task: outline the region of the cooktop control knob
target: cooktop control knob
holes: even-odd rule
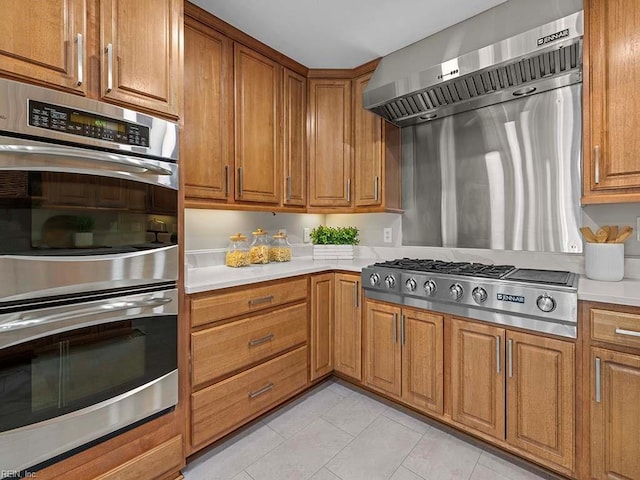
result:
[[[395,279],[393,275],[387,275],[385,279],[385,283],[387,287],[388,288],[392,289],[395,285]]]
[[[477,304],[481,304],[485,302],[486,301],[488,296],[486,291],[484,288],[480,287],[475,287],[472,292],[472,296],[474,300]]]
[[[462,297],[463,293],[463,287],[458,283],[451,285],[449,291],[450,295],[454,300],[458,300]]]
[[[378,285],[380,280],[380,276],[376,273],[372,273],[369,278],[370,284],[374,287]]]
[[[544,312],[549,312],[553,311],[556,307],[556,302],[554,298],[545,293],[545,294],[538,296],[536,303],[539,309]]]
[[[416,290],[417,284],[416,280],[413,278],[411,278],[406,281],[406,287],[410,292],[414,292]]]
[[[436,293],[437,289],[436,283],[432,280],[428,280],[424,285],[424,289],[427,295],[432,296]]]

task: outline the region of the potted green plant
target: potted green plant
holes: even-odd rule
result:
[[[87,216],[77,216],[75,222],[76,231],[74,234],[74,247],[88,247],[93,245],[93,231],[95,223],[94,218]]]
[[[354,245],[359,244],[359,230],[355,227],[333,227],[321,225],[311,230],[311,237],[313,245],[313,259],[354,259]]]

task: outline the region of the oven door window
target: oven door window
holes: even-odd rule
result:
[[[174,314],[122,321],[84,328],[48,337],[0,350],[0,432],[40,422],[99,403],[149,383],[177,369],[177,318]]]
[[[0,172],[0,227],[3,233],[3,240],[0,244],[0,255],[65,255],[92,255],[122,253],[165,247],[177,243],[177,191],[169,187],[121,178],[98,175],[40,171],[4,171]]]

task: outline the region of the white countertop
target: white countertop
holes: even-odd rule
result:
[[[380,260],[375,258],[356,258],[352,260],[314,260],[310,257],[294,257],[291,262],[273,263],[262,265],[254,265],[238,268],[232,268],[222,265],[199,267],[191,267],[187,269],[185,292],[190,294],[272,280],[301,275],[337,270],[361,272],[362,268]],[[626,278],[618,282],[608,282],[591,280],[581,274],[578,287],[578,299],[588,301],[634,306],[640,306],[640,279],[632,279]]]

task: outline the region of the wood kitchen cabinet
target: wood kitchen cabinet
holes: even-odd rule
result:
[[[236,42],[234,46],[235,127],[236,200],[254,202],[280,204],[281,180],[281,130],[280,126],[281,114],[281,96],[282,67],[274,61]]]
[[[501,440],[531,455],[540,462],[563,468],[566,473],[574,472],[575,414],[575,345],[570,342],[524,333],[507,330],[495,326],[453,318],[451,322],[451,369],[452,417],[453,421]]]
[[[588,388],[590,418],[591,474],[589,478],[600,480],[640,479],[640,457],[638,449],[640,444],[640,355],[640,309],[631,307],[617,307],[613,310],[611,305],[590,304],[585,310],[584,320],[589,322],[591,346],[586,353],[589,364],[585,371],[589,378],[585,383]]]
[[[334,367],[335,371],[353,378],[358,381],[362,381],[362,320],[360,275],[335,273],[335,306],[334,357]]]
[[[350,207],[352,203],[352,130],[351,79],[321,79],[311,78],[309,85],[309,207]]]
[[[42,2],[17,2],[13,0],[0,0],[4,34],[0,36],[0,71],[21,80],[29,80],[52,85],[77,93],[85,94],[87,90],[87,0],[53,0]]]
[[[443,414],[444,368],[443,345],[443,316],[424,311],[390,305],[371,301],[366,301],[365,328],[365,383],[371,387],[398,398],[419,409],[439,414]]]
[[[311,347],[310,370],[310,379],[314,380],[332,372],[334,367],[334,273],[315,275],[311,277],[311,326],[310,343]]]
[[[400,141],[400,129],[386,122],[380,117],[363,108],[362,96],[366,86],[371,77],[371,72],[353,79],[354,167],[355,184],[354,189],[354,207],[369,207],[380,210],[401,208]]]
[[[180,111],[179,101],[182,84],[182,14],[183,2],[179,0],[100,0],[100,51],[99,55],[101,68],[100,97],[104,100],[127,105],[133,105],[178,118]]]
[[[189,199],[222,202],[233,201],[234,170],[233,147],[233,47],[231,39],[186,15],[184,33],[185,43],[184,62],[185,80],[184,123],[185,127],[182,132],[181,150],[182,174],[184,179],[185,197]]]
[[[283,205],[306,207],[307,163],[307,144],[306,140],[307,114],[307,82],[306,78],[284,67],[283,72],[283,164],[284,186]]]
[[[637,126],[640,122],[640,99],[634,79],[640,77],[640,4],[634,0],[587,0],[585,7],[584,104],[583,204],[598,203],[640,202],[640,157],[636,154],[640,147],[640,138],[637,134]]]

